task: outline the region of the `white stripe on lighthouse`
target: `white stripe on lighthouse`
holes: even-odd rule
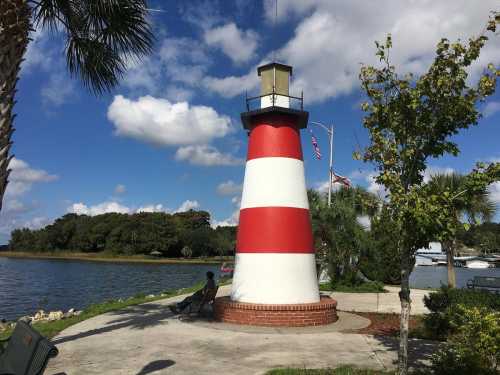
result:
[[[235,271],[232,283],[231,300],[250,303],[269,304],[294,304],[319,302],[318,281],[316,275],[316,264],[314,254],[241,253],[237,253]]]
[[[247,208],[276,206],[277,207],[292,207],[309,209],[305,180],[303,161],[294,158],[278,157],[265,157],[248,160],[246,164],[244,182],[241,205],[241,209]]]

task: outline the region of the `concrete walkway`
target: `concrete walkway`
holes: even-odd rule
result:
[[[348,333],[342,333],[343,327],[350,328],[354,323],[362,327],[368,323],[347,313],[340,313],[338,322],[327,327],[291,328],[234,327],[223,323],[213,323],[200,320],[182,320],[172,314],[166,306],[184,297],[178,297],[131,307],[92,318],[67,329],[53,340],[60,352],[58,357],[50,361],[46,374],[191,374],[262,374],[272,368],[285,366],[314,368],[333,367],[346,364],[377,369],[393,368],[397,355],[397,340],[390,338]],[[435,348],[435,343],[420,340],[411,340],[409,352],[417,355],[411,355],[410,361],[414,366],[426,361]],[[342,301],[350,302],[350,307],[356,307],[350,293],[334,294],[339,300],[339,309],[344,310]],[[361,306],[372,309],[374,305],[366,295],[366,301]],[[228,294],[229,287],[221,287],[220,295]]]
[[[385,286],[387,293],[337,293],[339,292],[326,293],[338,301],[338,309],[343,311],[362,312],[396,313],[400,314],[401,308],[398,292],[399,294],[399,287]],[[411,296],[412,301],[411,312],[412,315],[420,315],[429,313],[423,302],[423,298],[431,292],[427,290],[411,289]]]

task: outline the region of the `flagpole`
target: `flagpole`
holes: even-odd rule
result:
[[[329,183],[328,202],[328,206],[330,209],[331,205],[332,186],[333,184],[333,174],[332,176],[333,170],[333,125],[332,123],[328,132],[329,136],[330,148],[329,171]]]
[[[333,123],[329,128],[323,124],[318,122],[312,121],[309,123],[319,126],[325,130],[328,133],[330,146],[329,165],[329,181],[328,202],[328,207],[331,207],[331,200],[333,181],[333,127]]]

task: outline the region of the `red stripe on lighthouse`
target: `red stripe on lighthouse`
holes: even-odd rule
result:
[[[240,210],[239,225],[237,239],[237,252],[242,253],[314,253],[313,240],[309,213],[308,209],[285,207],[257,207],[244,209]]]
[[[285,123],[281,124],[276,124],[272,125],[264,123],[257,123],[251,131],[248,148],[247,160],[265,157],[287,157],[303,160],[299,130],[295,128],[293,123]]]

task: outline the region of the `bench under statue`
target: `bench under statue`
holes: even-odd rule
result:
[[[58,353],[58,349],[48,340],[26,323],[22,321],[18,321],[14,330],[10,338],[5,340],[0,340],[0,374],[4,375],[42,375],[50,358],[56,357]],[[5,341],[7,344],[3,350]]]
[[[189,315],[194,311],[198,312],[197,313],[197,314],[201,314],[204,307],[207,306],[212,306],[212,311],[213,309],[213,304],[215,300],[219,287],[218,286],[215,288],[207,291],[199,303],[191,303],[189,306],[188,316]]]

